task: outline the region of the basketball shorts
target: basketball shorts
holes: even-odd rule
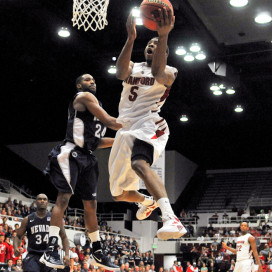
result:
[[[98,166],[98,162],[96,157],[83,149],[76,146],[73,143],[67,142],[65,144],[56,146],[52,150],[49,154],[49,162],[47,167],[44,172],[49,175],[51,181],[58,191],[60,192],[76,194],[83,200],[96,200],[98,177],[99,173]]]
[[[254,272],[255,270],[254,261],[252,259],[248,259],[246,260],[238,261],[236,262],[234,272]]]
[[[168,127],[166,121],[161,117],[157,115],[155,117],[151,115],[148,119],[144,118],[132,124],[123,125],[122,129],[118,130],[115,137],[114,143],[112,147],[109,159],[109,167],[110,185],[111,195],[116,196],[121,195],[123,191],[134,190],[139,190],[139,178],[131,166],[131,161],[135,159],[143,159],[152,165],[158,158],[165,148],[168,139],[169,133]],[[145,147],[140,141],[146,142],[147,146]],[[152,148],[153,156],[150,153],[150,144]],[[135,142],[136,139],[141,140]]]

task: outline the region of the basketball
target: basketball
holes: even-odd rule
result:
[[[143,22],[144,26],[150,30],[155,31],[157,30],[157,26],[156,22],[153,21],[152,14],[153,14],[155,18],[159,16],[158,10],[159,8],[161,9],[166,6],[167,10],[171,10],[173,15],[174,15],[174,13],[172,5],[169,0],[145,0],[141,3],[140,8],[141,15]]]

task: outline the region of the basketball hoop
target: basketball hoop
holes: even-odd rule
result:
[[[106,18],[107,14],[107,10],[109,2],[109,0],[73,0],[73,16],[72,20],[74,28],[76,26],[77,26],[79,30],[82,26],[86,32],[90,27],[93,31],[99,30],[102,30],[108,23]]]

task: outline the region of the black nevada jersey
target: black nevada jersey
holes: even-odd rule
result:
[[[28,244],[27,251],[33,253],[41,253],[41,254],[46,250],[49,239],[49,228],[50,224],[51,214],[50,212],[47,212],[46,216],[42,218],[38,217],[35,212],[32,212],[28,217],[28,222],[26,230],[27,234]]]
[[[73,102],[75,98],[79,93],[78,93],[69,104],[68,113],[68,118],[66,136],[66,141],[71,142],[78,146],[87,150],[94,151],[97,147],[99,143],[101,138],[105,135],[106,129],[105,125],[101,122],[92,114],[87,110],[83,111],[85,112],[76,111],[73,106]],[[99,104],[102,108],[102,104],[99,100]]]

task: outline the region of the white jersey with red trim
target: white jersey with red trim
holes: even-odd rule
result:
[[[141,63],[134,63],[131,75],[123,82],[123,89],[119,105],[119,117],[117,118],[117,122],[123,124],[127,122],[133,123],[142,118],[156,112],[160,112],[161,108],[169,94],[170,88],[168,88],[164,85],[157,82],[151,72],[151,67],[146,66],[146,61]],[[177,72],[178,72],[176,68],[169,66],[165,67],[176,76]]]
[[[237,252],[237,262],[240,261],[245,260],[252,259],[252,252],[251,250],[249,240],[248,242],[249,237],[253,237],[250,233],[246,234],[237,238],[236,250]]]

